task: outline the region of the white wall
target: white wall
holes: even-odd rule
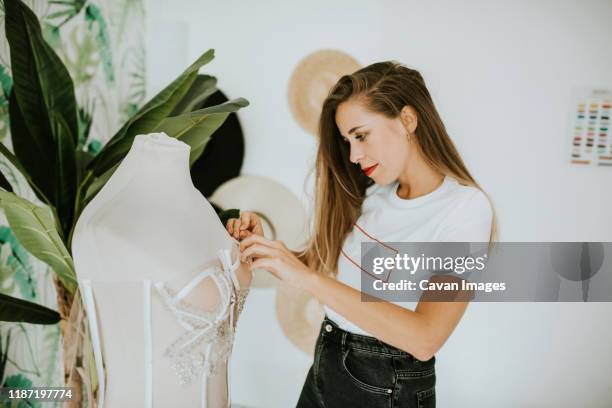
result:
[[[308,53],[323,48],[338,48],[351,54],[363,64],[393,58],[421,71],[450,134],[473,175],[493,198],[499,219],[502,241],[612,241],[612,168],[579,167],[568,164],[570,94],[574,86],[612,86],[612,1],[435,1],[391,1],[369,2],[312,0],[308,2],[180,1],[147,0],[149,96],[210,47],[216,50],[216,59],[203,70],[219,77],[219,86],[231,97],[245,96],[252,104],[239,114],[247,138],[243,172],[271,177],[292,190],[310,208],[303,184],[315,150],[314,138],[302,130],[292,118],[287,103],[287,81],[296,63]],[[612,405],[612,326],[609,321],[612,304],[544,303],[474,303],[437,357],[439,406],[468,407],[603,407]],[[293,407],[311,360],[283,337],[274,316],[273,290],[254,289],[247,303],[232,361],[232,393],[235,402],[255,407]],[[176,45],[178,37],[189,40]]]

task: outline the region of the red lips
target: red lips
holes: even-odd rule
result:
[[[375,165],[368,167],[362,170],[365,174],[367,176],[369,176],[375,169],[378,165],[379,164],[375,164]]]

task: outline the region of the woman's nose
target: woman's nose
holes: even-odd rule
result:
[[[364,153],[363,155],[363,150],[353,145],[350,150],[350,156],[349,158],[352,163],[357,164],[359,160],[363,159]]]

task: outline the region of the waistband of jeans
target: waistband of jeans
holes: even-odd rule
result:
[[[320,328],[320,335],[327,340],[341,343],[345,346],[349,346],[353,348],[375,353],[398,356],[405,356],[414,358],[411,354],[404,351],[379,340],[374,337],[349,332],[340,328],[334,321],[325,316]]]

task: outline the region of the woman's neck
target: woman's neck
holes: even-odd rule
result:
[[[428,165],[420,157],[412,160],[410,166],[408,166],[398,179],[399,185],[396,194],[403,199],[413,199],[430,193],[436,190],[442,183],[445,175],[435,170]]]

